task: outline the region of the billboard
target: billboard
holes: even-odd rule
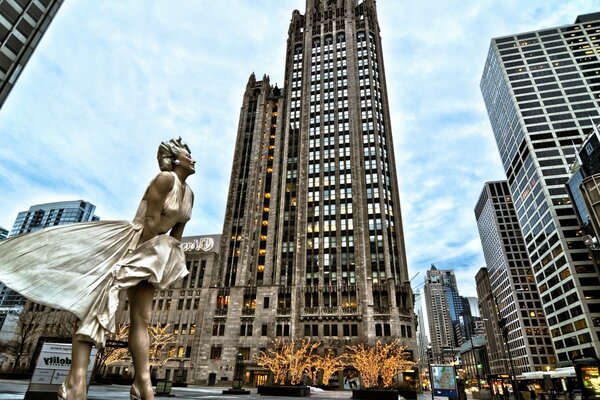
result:
[[[456,383],[456,379],[455,370],[453,365],[431,365],[432,388],[435,396],[440,396],[458,398],[458,393]]]

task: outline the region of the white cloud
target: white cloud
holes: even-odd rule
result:
[[[266,72],[281,88],[288,26],[294,8],[304,12],[305,0],[233,0],[225,2],[181,0],[176,3],[144,0],[64,3],[0,113],[0,192],[0,225],[10,228],[18,212],[41,202],[81,198],[97,204],[97,213],[105,219],[131,219],[145,186],[157,170],[154,159],[158,142],[180,134],[191,145],[199,172],[188,181],[197,194],[194,216],[187,229],[187,235],[221,232],[239,111],[248,76],[254,71],[259,79]],[[433,261],[443,268],[454,268],[462,282],[474,284],[474,273],[484,263],[472,210],[485,181],[502,179],[504,175],[478,86],[491,37],[572,23],[578,14],[596,11],[597,3],[590,1],[432,1],[409,2],[385,0],[378,3],[401,198],[409,268],[413,274],[428,268]]]

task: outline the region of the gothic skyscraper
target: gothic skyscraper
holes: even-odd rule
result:
[[[241,111],[222,240],[219,279],[220,290],[214,306],[227,316],[227,324],[265,325],[269,336],[311,337],[336,341],[339,352],[343,350],[343,340],[374,339],[378,337],[401,337],[413,352],[416,344],[412,292],[408,279],[400,206],[379,25],[374,1],[341,0],[331,1],[307,0],[304,16],[297,10],[293,12],[288,34],[284,85],[279,89],[266,75],[258,81],[253,73],[248,82]],[[256,340],[256,350],[267,342]]]

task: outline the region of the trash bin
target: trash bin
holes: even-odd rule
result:
[[[156,390],[156,394],[169,394],[171,393],[172,385],[172,380],[160,379],[158,380],[157,381]]]

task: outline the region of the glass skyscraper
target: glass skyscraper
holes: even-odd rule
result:
[[[578,16],[574,24],[496,38],[492,40],[481,83],[481,88],[506,175],[508,184],[556,351],[559,366],[570,364],[572,359],[580,355],[599,356],[600,349],[600,273],[582,239],[584,233],[578,222],[565,185],[570,175],[569,167],[575,159],[575,147],[581,143],[592,129],[593,121],[600,119],[598,112],[600,97],[600,13]],[[508,333],[512,340],[517,340],[518,328],[515,324]],[[528,279],[524,269],[519,279]]]

